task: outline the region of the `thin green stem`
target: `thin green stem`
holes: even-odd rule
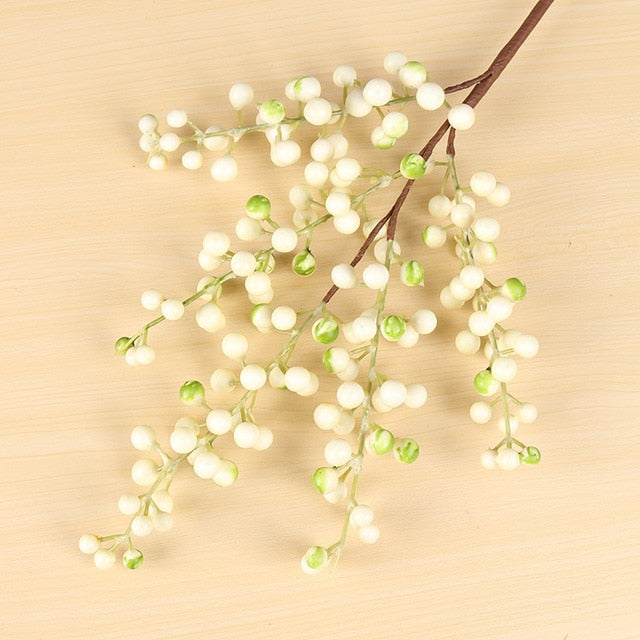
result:
[[[166,481],[168,486],[170,484],[180,463],[190,455],[193,451],[187,453],[181,454],[175,458],[167,458],[163,455],[163,464],[156,479],[146,492],[140,496],[140,506],[134,515],[132,515],[124,532],[105,536],[99,536],[98,539],[102,542],[114,540],[114,544],[109,547],[109,551],[113,551],[125,541],[131,549],[131,534],[132,524],[135,518],[141,515],[148,515],[150,505],[153,500],[152,496],[157,489]],[[197,446],[201,446],[199,442]]]
[[[385,305],[388,289],[388,282],[378,293],[376,299],[376,332],[370,342],[368,349],[370,356],[364,402],[362,406],[362,416],[358,439],[358,447],[356,455],[352,457],[349,467],[353,474],[349,495],[349,500],[343,523],[340,539],[328,548],[329,555],[335,554],[337,562],[347,539],[349,527],[349,520],[351,512],[357,504],[356,500],[358,483],[362,472],[366,439],[370,432],[371,428],[369,417],[371,411],[374,386],[377,382],[377,374],[376,367],[380,344],[381,328],[384,315]],[[385,255],[385,267],[389,269],[393,256],[393,241],[388,239]]]
[[[304,334],[311,324],[324,310],[326,305],[322,302],[308,314],[299,328],[293,331],[289,340],[279,352],[267,365],[265,369],[269,371],[279,364],[286,365],[294,350],[300,337]]]
[[[187,307],[203,296],[208,294],[226,282],[236,277],[232,270],[217,278],[212,282],[206,285],[187,298],[182,301],[183,306]],[[147,323],[132,337],[128,341],[124,348],[124,350],[133,345],[141,338],[142,344],[146,344],[147,335],[149,330],[153,327],[167,320],[164,315],[160,315]]]

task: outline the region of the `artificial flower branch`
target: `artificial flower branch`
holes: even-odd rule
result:
[[[398,436],[383,425],[387,413],[400,407],[421,408],[428,398],[422,382],[407,382],[383,373],[380,356],[383,349],[410,348],[437,328],[437,316],[431,309],[419,308],[409,317],[393,311],[388,293],[393,286],[423,287],[426,273],[420,260],[403,258],[396,234],[400,213],[415,182],[437,168],[445,168],[439,192],[430,198],[426,208],[432,221],[422,230],[422,242],[430,250],[452,241],[459,263],[457,272],[439,294],[445,311],[471,306],[467,327],[456,335],[455,348],[465,354],[483,353],[486,361],[472,383],[483,399],[472,404],[468,415],[477,424],[489,423],[496,408],[503,438],[480,456],[483,467],[507,470],[539,462],[540,451],[513,436],[519,425],[532,423],[538,415],[534,405],[520,400],[509,390],[518,368],[514,357],[531,358],[538,352],[536,337],[503,326],[527,291],[524,283],[514,276],[496,285],[486,277],[484,267],[495,262],[499,221],[481,213],[476,197],[498,208],[509,203],[510,190],[486,170],[472,174],[467,185],[461,181],[455,163],[455,133],[468,129],[475,123],[475,109],[554,0],[539,0],[511,39],[481,75],[445,88],[430,80],[425,66],[396,51],[385,56],[384,68],[403,85],[400,92],[384,77],[361,82],[354,68],[343,65],[334,70],[333,83],[342,90],[342,105],[324,97],[319,79],[311,76],[296,78],[285,87],[285,96],[297,104],[297,116],[287,116],[285,105],[275,98],[258,103],[255,124],[245,124],[246,109],[255,103],[252,87],[242,82],[231,86],[228,99],[238,115],[235,128],[199,127],[179,108],[165,116],[170,129],[190,128],[190,133],[160,132],[158,118],[148,113],[139,120],[140,145],[152,170],[166,168],[169,154],[187,144],[180,161],[188,171],[202,167],[206,150],[223,152],[209,168],[214,181],[226,182],[238,175],[235,146],[246,133],[263,133],[269,142],[272,163],[280,167],[296,165],[303,152],[293,135],[303,123],[320,128],[319,136],[311,145],[303,182],[290,189],[289,200],[294,209],[290,225],[274,219],[271,202],[264,194],[250,197],[234,230],[239,243],[267,242],[259,248],[234,248],[228,233],[213,230],[205,235],[198,262],[206,274],[186,298],[167,297],[154,288],[144,291],[140,299],[144,309],[161,311],[135,335],[117,340],[115,349],[132,366],[151,364],[156,353],[148,343],[149,330],[160,322],[181,320],[187,307],[201,302],[194,319],[203,330],[216,334],[228,325],[221,300],[230,280],[243,283],[251,306],[249,321],[258,332],[278,332],[287,338],[283,346],[265,365],[250,361],[248,337],[238,331],[226,332],[220,343],[221,351],[234,365],[215,368],[208,383],[217,400],[211,402],[201,381],[189,380],[180,387],[180,401],[202,412],[197,418],[184,416],[176,422],[165,449],[150,426],[134,427],[131,444],[145,456],[134,463],[130,475],[143,492],[122,494],[117,508],[131,519],[122,533],[107,535],[84,534],[79,541],[80,550],[92,556],[99,569],[113,565],[119,545],[127,546],[121,560],[130,570],[140,566],[144,558],[131,539],[171,528],[173,504],[170,489],[179,465],[191,465],[196,476],[223,488],[235,484],[239,468],[222,450],[229,445],[261,451],[271,447],[274,432],[261,422],[258,398],[265,386],[303,397],[314,396],[322,382],[317,373],[293,360],[305,333],[324,348],[321,370],[338,378],[335,402],[320,402],[313,411],[313,421],[319,429],[336,434],[323,450],[326,464],[315,469],[310,484],[330,503],[347,502],[339,540],[330,545],[309,547],[300,564],[306,573],[315,573],[341,554],[351,527],[364,543],[376,543],[380,534],[371,507],[360,502],[357,493],[366,455],[392,454],[400,463],[411,464],[420,456],[416,439]],[[333,224],[336,233],[350,236],[361,230],[364,238],[350,263],[335,264],[331,271],[332,285],[311,311],[271,303],[275,296],[270,275],[288,253],[292,272],[306,278],[314,273],[318,264],[312,248],[316,227]],[[381,119],[369,136],[375,149],[389,150],[408,132],[409,120],[404,110],[413,102],[428,113],[446,107],[449,115],[418,153],[407,154],[393,170],[363,165],[349,154],[349,142],[344,134],[348,118],[365,118],[370,112]],[[361,287],[376,293],[373,305],[346,319],[338,319],[327,307],[336,292]],[[366,200],[401,177],[407,179],[389,210],[379,220],[368,216]],[[471,88],[464,101],[450,107],[444,96]],[[446,160],[431,160],[437,144],[446,136]]]

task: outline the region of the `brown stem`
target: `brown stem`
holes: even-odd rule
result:
[[[478,76],[454,85],[444,88],[445,94],[452,93],[456,92],[477,84],[488,76],[491,71],[487,70]]]
[[[389,222],[390,225],[394,224],[394,236],[395,234],[395,225],[397,218],[397,214],[402,206],[409,192],[414,181],[408,180],[388,213],[378,221],[365,240],[352,260],[350,264],[355,267],[363,257],[368,249],[374,241],[381,229]],[[334,284],[327,292],[321,301],[326,304],[337,293],[338,289]]]
[[[447,156],[451,156],[451,157],[455,156],[455,141],[456,129],[452,128],[449,131],[446,148],[446,152]]]
[[[486,75],[473,89],[464,101],[467,105],[474,106],[478,103],[501,74],[551,5],[554,0],[538,0],[529,14],[520,27],[495,58],[487,70]]]
[[[448,93],[474,86],[463,102],[473,107],[477,105],[504,70],[549,8],[554,0],[538,0],[528,15],[509,41],[500,51],[485,72],[476,77],[446,88],[444,93]],[[350,264],[355,267],[361,260],[383,226],[388,223],[387,232],[387,240],[393,240],[395,236],[398,215],[413,185],[414,180],[408,180],[387,214],[381,218],[367,237]],[[434,149],[450,128],[448,120],[443,122],[419,153],[427,161],[432,154]],[[327,304],[339,289],[333,285],[321,300]],[[449,135],[449,142],[453,150],[453,135]]]

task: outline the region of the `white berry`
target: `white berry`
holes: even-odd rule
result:
[[[472,107],[466,104],[462,103],[452,107],[449,111],[448,116],[448,121],[453,128],[459,130],[466,130],[472,127],[475,122],[475,113]]]

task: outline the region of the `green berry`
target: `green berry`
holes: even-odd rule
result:
[[[183,384],[180,389],[180,399],[184,404],[193,406],[202,405],[204,400],[205,390],[201,382],[195,380],[188,381]]]
[[[496,392],[499,385],[499,382],[492,376],[490,369],[485,369],[477,374],[474,379],[474,386],[477,392],[482,395],[491,395]]]
[[[313,338],[318,342],[322,344],[328,344],[335,341],[339,334],[339,323],[333,318],[320,318],[313,324],[312,331]]]
[[[405,156],[402,160],[400,166],[400,172],[405,178],[413,180],[422,177],[426,171],[426,161],[418,154],[412,153]]]
[[[116,353],[119,355],[123,355],[133,346],[129,337],[123,336],[118,339],[114,345]]]
[[[285,107],[279,100],[271,99],[261,104],[259,110],[259,114],[262,119],[269,124],[276,124],[282,121],[285,116]]]
[[[271,203],[269,199],[262,195],[254,195],[246,202],[246,213],[248,217],[257,220],[265,220],[270,217],[271,207]]]
[[[412,463],[418,458],[419,452],[419,446],[415,440],[408,438],[407,438],[396,441],[393,451],[397,460],[406,464]]]
[[[328,561],[329,557],[327,550],[323,547],[314,546],[316,547],[310,547],[305,554],[304,561],[309,568],[313,570],[321,569]]]
[[[527,291],[526,286],[522,281],[515,277],[511,277],[505,281],[501,288],[501,291],[505,296],[514,301],[521,301],[525,296]]]
[[[403,263],[401,270],[401,279],[403,283],[409,286],[423,286],[424,282],[424,277],[425,271],[423,266],[416,260],[411,260]]]
[[[406,330],[406,323],[404,319],[396,315],[389,315],[384,318],[381,325],[381,332],[385,338],[391,341],[395,341],[401,338],[404,334]]]
[[[533,446],[527,446],[520,454],[520,458],[523,463],[533,465],[538,464],[541,458],[541,453],[539,449]]]
[[[427,71],[423,64],[417,61],[407,61],[398,71],[401,82],[406,86],[417,88],[426,81],[428,76]]]
[[[307,250],[299,253],[293,258],[292,265],[293,271],[300,276],[306,276],[310,275],[316,270],[317,262],[311,251]]]
[[[372,451],[379,455],[384,455],[393,449],[395,442],[395,436],[389,431],[383,428],[379,428],[372,432],[369,438],[369,445]]]
[[[132,570],[136,569],[142,565],[144,557],[141,551],[137,549],[129,549],[123,553],[122,561],[125,567]]]
[[[339,476],[337,471],[331,467],[320,467],[313,472],[312,479],[312,484],[320,493],[325,494],[332,492],[337,488],[339,481]]]

